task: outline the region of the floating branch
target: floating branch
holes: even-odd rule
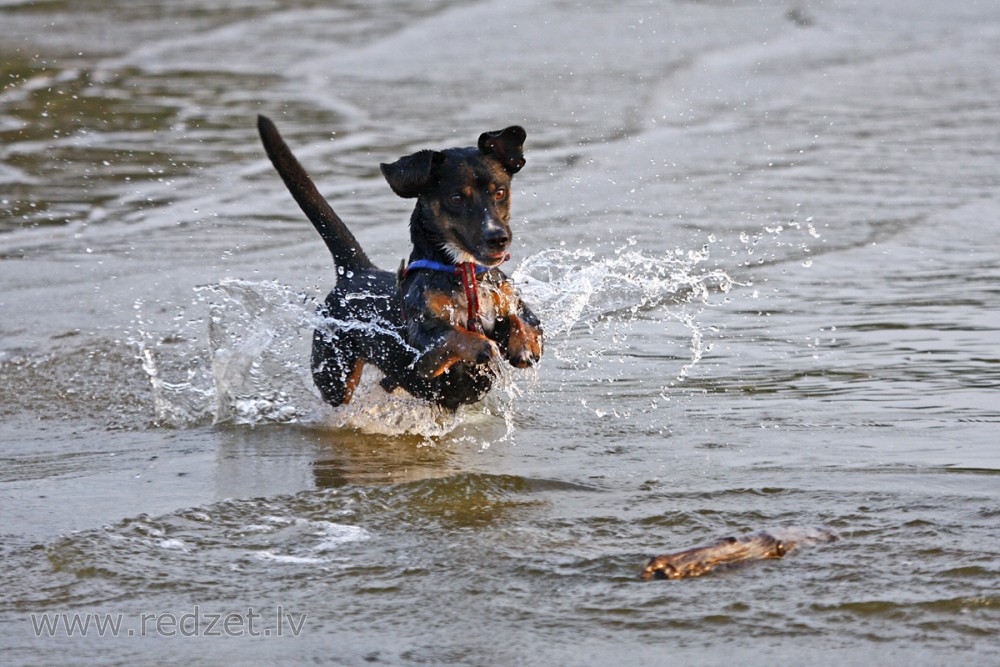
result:
[[[670,554],[662,555],[652,558],[643,569],[639,577],[644,580],[657,579],[679,579],[704,575],[719,567],[752,561],[781,558],[787,553],[801,546],[838,541],[839,537],[833,530],[825,527],[789,527],[766,530],[737,537],[726,537],[709,544]]]

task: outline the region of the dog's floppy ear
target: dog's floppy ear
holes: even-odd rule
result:
[[[526,132],[522,127],[514,125],[499,131],[483,133],[479,138],[478,147],[481,152],[490,154],[497,158],[509,174],[514,175],[524,166],[526,161],[523,156],[523,144],[526,138]]]
[[[384,163],[380,165],[381,172],[394,192],[401,197],[406,198],[417,197],[428,189],[432,182],[432,169],[444,161],[444,155],[440,152],[429,150],[422,150],[416,153],[401,158],[390,164]]]

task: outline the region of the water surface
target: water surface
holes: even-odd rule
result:
[[[5,561],[0,640],[9,664],[235,663],[636,664],[910,663],[992,665],[1000,647],[1000,456],[997,449],[1000,315],[1000,11],[993,2],[621,2],[587,6],[565,2],[296,3],[246,2],[1,2],[0,10],[0,553]],[[375,261],[392,268],[405,256],[408,207],[382,181],[377,164],[422,148],[472,144],[480,132],[518,123],[528,128],[527,165],[514,181],[514,275],[549,332],[545,360],[535,372],[511,371],[487,402],[452,416],[379,391],[371,374],[349,410],[327,410],[311,390],[306,364],[313,305],[336,280],[327,252],[265,159],[254,131],[256,113],[269,114]],[[647,557],[761,527],[820,524],[839,531],[842,541],[794,552],[784,559],[679,582],[638,582]],[[255,613],[265,635],[136,636],[143,615],[178,618],[196,610],[202,616]],[[119,635],[36,637],[38,620],[122,614]]]

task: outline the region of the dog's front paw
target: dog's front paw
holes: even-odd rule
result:
[[[542,334],[540,330],[529,325],[516,316],[511,316],[511,329],[507,347],[509,362],[516,368],[526,368],[532,366],[540,361],[543,348]]]
[[[510,364],[517,368],[527,368],[536,364],[540,359],[540,353],[534,353],[524,350],[516,355],[512,355],[509,359]]]
[[[479,343],[473,363],[478,364],[484,364],[492,362],[497,362],[502,358],[500,350],[498,346],[494,341],[484,337]]]

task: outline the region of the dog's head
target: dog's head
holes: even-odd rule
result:
[[[477,147],[448,149],[441,151],[424,150],[402,158],[393,163],[381,165],[381,171],[395,193],[404,198],[418,198],[418,208],[412,224],[420,225],[418,232],[457,263],[470,261],[487,266],[497,266],[504,261],[511,241],[510,220],[510,178],[524,166],[523,145],[527,133],[520,126],[512,126],[503,130],[484,133],[480,136]]]

